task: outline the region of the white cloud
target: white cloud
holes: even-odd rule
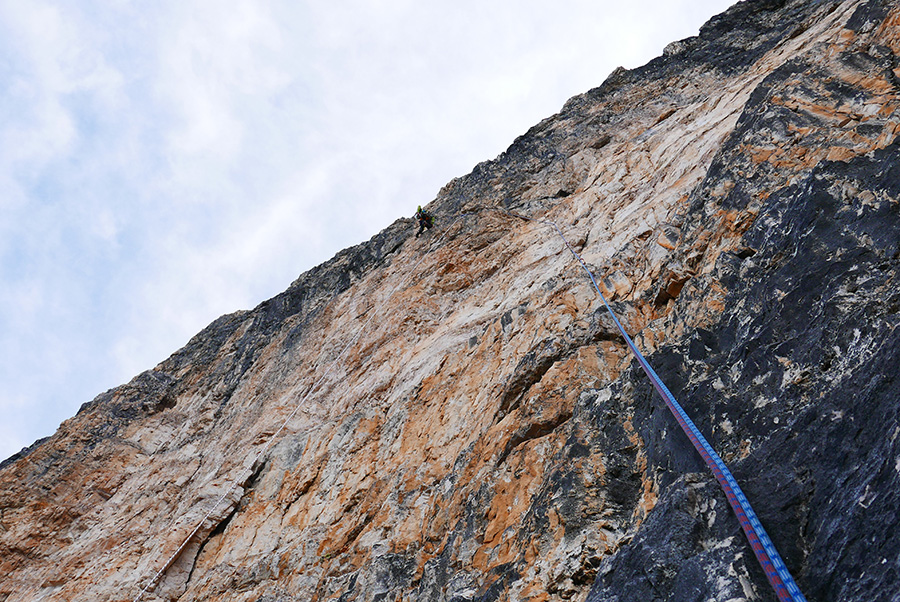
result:
[[[7,84],[0,94],[0,137],[9,142],[0,147],[0,420],[10,431],[0,433],[0,458],[50,432],[83,402],[160,361],[219,314],[252,306],[284,289],[300,273],[432,199],[442,185],[502,151],[530,126],[558,110],[566,99],[599,84],[619,64],[632,68],[659,54],[666,43],[689,34],[727,2],[563,0],[559,2],[458,0],[427,3],[401,0],[323,2],[175,0],[153,3],[40,0],[0,2],[0,76]]]

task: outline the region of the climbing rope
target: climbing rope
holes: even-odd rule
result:
[[[252,463],[240,473],[238,478],[233,478],[229,488],[217,498],[213,505],[156,573],[136,595],[132,602],[139,602],[156,584],[162,575],[167,571],[183,552],[191,541],[200,531],[203,525],[228,496],[247,478],[265,457],[275,440],[294,418],[306,401],[314,391],[318,390],[325,379],[350,348],[358,341],[362,333],[377,315],[379,307],[385,304],[401,286],[405,284],[431,251],[446,235],[457,221],[462,218],[464,214],[453,219],[444,230],[443,234],[430,244],[428,251],[424,253],[407,273],[406,277],[391,289],[378,306],[373,308],[368,319],[357,329],[355,334],[344,346],[335,358],[330,362],[325,371],[312,385],[295,405],[292,411],[268,440],[265,446],[256,456]]]
[[[546,225],[553,228],[588,275],[596,291],[623,338],[658,393],[708,467],[712,470],[749,541],[751,547],[780,601],[785,602],[807,602],[802,594],[741,489],[722,459],[714,450],[639,350],[618,319],[598,285],[590,269],[582,258],[569,243],[561,230],[555,222],[547,219],[532,218],[503,208],[496,209],[517,218]]]

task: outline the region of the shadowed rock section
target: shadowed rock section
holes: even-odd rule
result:
[[[428,207],[438,215],[438,227],[417,240],[412,219],[400,219],[380,234],[300,276],[285,292],[252,310],[221,317],[162,364],[86,404],[54,434],[0,464],[0,600],[131,600],[165,566],[144,601],[294,601],[726,601],[775,599],[720,489],[630,357],[589,283],[551,228],[497,211],[501,207],[556,221],[593,270],[615,311],[674,394],[731,468],[809,601],[893,600],[900,570],[900,452],[896,371],[900,356],[900,5],[881,0],[814,1],[742,1],[641,69],[619,70],[514,141],[505,153],[446,185]],[[168,561],[198,524],[200,529],[168,567]]]

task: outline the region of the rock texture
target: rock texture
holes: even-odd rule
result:
[[[505,215],[498,207],[555,220],[599,277],[619,316],[657,370],[733,470],[809,601],[869,601],[900,597],[900,426],[898,422],[900,329],[900,3],[884,0],[742,1],[641,69],[616,71],[598,88],[576,98],[514,142],[504,154],[449,183],[431,204],[439,227],[417,240],[409,218],[301,276],[284,293],[253,310],[221,317],[165,362],[86,405],[56,433],[0,464],[0,600],[307,601],[478,601],[775,600],[724,497],[630,357],[586,279],[551,228]],[[167,562],[199,523],[199,530],[172,562]]]

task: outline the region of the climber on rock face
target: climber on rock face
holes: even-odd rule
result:
[[[430,229],[434,224],[434,217],[419,206],[418,207],[415,216],[418,221],[419,227],[416,237],[417,237],[426,229]]]

